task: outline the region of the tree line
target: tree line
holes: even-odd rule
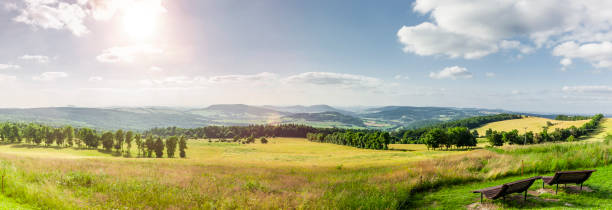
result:
[[[558,128],[551,132],[549,132],[546,126],[540,133],[535,133],[530,131],[520,135],[517,129],[507,132],[501,131],[503,132],[494,131],[491,129],[487,130],[485,136],[491,145],[492,146],[502,146],[504,143],[509,144],[516,144],[520,145],[527,144],[536,144],[548,142],[567,141],[576,141],[578,138],[588,134],[597,128],[603,118],[603,114],[598,114],[590,118],[591,120],[580,127],[571,126],[571,127],[563,129]]]
[[[557,115],[555,118],[555,120],[566,121],[570,121],[587,120],[592,118],[588,116],[573,116],[561,115]]]
[[[523,117],[522,115],[514,114],[495,114],[497,115],[480,116],[474,117],[442,123],[437,125],[414,129],[401,130],[397,132],[392,132],[392,143],[401,144],[424,144],[423,139],[423,135],[434,129],[439,128],[443,130],[448,128],[463,127],[470,129],[476,128],[488,123],[506,120],[515,119],[519,119]]]
[[[350,130],[342,132],[335,132],[330,134],[320,133],[307,133],[307,139],[314,142],[329,143],[350,146],[359,148],[381,150],[387,150],[391,139],[389,132],[381,131],[355,131]]]
[[[163,139],[159,136],[145,135],[131,131],[118,130],[114,132],[109,131],[101,132],[88,128],[73,128],[72,126],[54,127],[32,123],[27,124],[7,122],[0,124],[0,138],[3,143],[23,143],[48,146],[71,147],[97,149],[101,146],[104,151],[110,152],[114,149],[116,153],[127,157],[131,156],[132,141],[137,145],[138,157],[152,157],[152,153],[158,158],[162,158],[165,150],[168,158],[174,158],[178,146],[180,158],[186,158],[187,137],[183,136],[173,136]]]
[[[476,147],[477,143],[476,139],[479,134],[475,131],[471,133],[467,127],[452,127],[447,129],[439,128],[434,128],[429,130],[424,134],[420,138],[420,142],[426,145],[428,149],[433,149],[435,150],[443,147],[447,149],[458,148],[469,148]]]
[[[155,135],[164,137],[169,136],[179,136],[183,135],[190,138],[203,139],[227,139],[236,138],[240,139],[252,137],[256,138],[267,137],[287,137],[306,138],[308,133],[321,133],[330,134],[336,132],[341,132],[345,130],[337,128],[316,128],[311,126],[296,124],[281,124],[279,125],[260,125],[238,126],[207,126],[195,128],[179,128],[175,127],[155,128],[148,130],[143,133],[146,135]]]

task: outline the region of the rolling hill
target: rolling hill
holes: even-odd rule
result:
[[[357,117],[341,114],[343,113],[327,111],[329,112],[311,113],[302,113],[292,114],[282,118],[284,122],[298,122],[302,121],[307,122],[336,122],[341,124],[335,127],[351,127],[355,126],[360,127],[365,127],[363,120]]]
[[[382,129],[414,128],[471,117],[502,113],[512,113],[502,110],[437,107],[390,106],[370,108],[354,111],[350,111],[326,105],[300,106],[256,106],[240,104],[218,104],[202,108],[154,107],[115,107],[99,108],[65,107],[32,108],[24,109],[0,109],[0,121],[37,122],[54,125],[70,124],[74,126],[113,130],[122,128],[123,129],[143,130],[155,127],[165,127],[174,126],[186,128],[200,127],[207,125],[238,125],[261,124],[295,123],[321,127],[365,128]]]
[[[489,128],[496,131],[510,131],[514,129],[518,130],[520,134],[523,133],[531,131],[535,133],[536,132],[541,132],[548,122],[553,124],[548,128],[550,132],[558,128],[562,129],[567,128],[574,126],[579,127],[588,122],[590,120],[566,121],[562,121],[539,117],[530,116],[521,119],[517,119],[507,120],[489,123],[483,126],[476,129],[480,135],[484,135]]]

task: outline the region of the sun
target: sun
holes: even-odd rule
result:
[[[159,17],[164,11],[162,7],[160,10],[159,4],[147,4],[148,1],[140,1],[144,3],[141,3],[132,5],[124,11],[123,16],[123,24],[125,33],[132,38],[137,39],[146,39],[154,37],[158,32],[158,27]]]

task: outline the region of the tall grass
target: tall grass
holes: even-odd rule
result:
[[[308,209],[390,209],[411,206],[406,201],[414,194],[426,192],[431,189],[470,182],[489,180],[524,173],[538,173],[593,167],[612,162],[610,155],[605,156],[606,152],[612,153],[611,141],[593,143],[570,143],[504,147],[499,149],[486,149],[463,152],[449,152],[446,156],[385,164],[345,164],[341,161],[335,164],[314,165],[315,159],[306,159],[311,164],[254,164],[250,161],[224,164],[179,161],[167,159],[163,161],[134,160],[119,158],[102,158],[80,159],[40,157],[27,157],[11,154],[0,154],[2,167],[7,173],[5,195],[18,201],[49,209],[117,209],[126,207],[132,209],[280,209],[293,208]],[[358,150],[361,155],[372,154],[369,158],[398,153],[391,151]],[[264,148],[267,153],[274,147],[283,152],[294,145],[271,144]],[[213,155],[229,154],[242,146],[228,147]],[[245,157],[262,158],[254,151],[246,153]],[[324,144],[325,148],[338,146]],[[325,157],[326,153],[321,153],[319,157]]]

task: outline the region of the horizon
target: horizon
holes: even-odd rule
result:
[[[566,6],[559,8],[557,2],[506,2],[400,1],[373,3],[366,1],[265,1],[261,2],[160,0],[99,1],[87,0],[7,0],[0,4],[0,44],[4,48],[0,54],[0,87],[6,89],[0,95],[4,99],[0,107],[57,107],[73,105],[79,107],[145,106],[198,107],[215,104],[280,104],[328,104],[335,107],[373,106],[457,107],[514,110],[524,112],[561,113],[612,113],[611,58],[610,54],[612,21],[606,14],[604,2],[580,2],[564,1]],[[522,18],[490,18],[497,14],[517,15]]]
[[[270,104],[207,104],[209,105],[189,106],[156,105],[154,106],[117,106],[119,105],[111,106],[78,106],[74,105],[54,106],[28,107],[0,107],[0,110],[5,109],[33,109],[56,108],[80,108],[103,109],[130,108],[158,108],[181,109],[203,109],[218,105],[241,105],[257,107],[261,108],[274,107],[284,108],[300,106],[302,107],[323,106],[327,106],[344,111],[355,112],[353,109],[362,109],[361,111],[372,109],[388,107],[403,107],[426,108],[439,108],[462,109],[496,110],[511,113],[537,114],[546,115],[568,115],[570,116],[587,115],[603,114],[605,116],[611,115],[612,113],[600,112],[545,112],[525,110],[512,110],[500,108],[476,107],[464,107],[442,106],[420,106],[398,105],[384,105],[376,106],[378,105],[366,106],[362,105],[344,106],[340,106],[324,104],[313,104],[309,105],[297,104],[282,104],[278,105]]]

